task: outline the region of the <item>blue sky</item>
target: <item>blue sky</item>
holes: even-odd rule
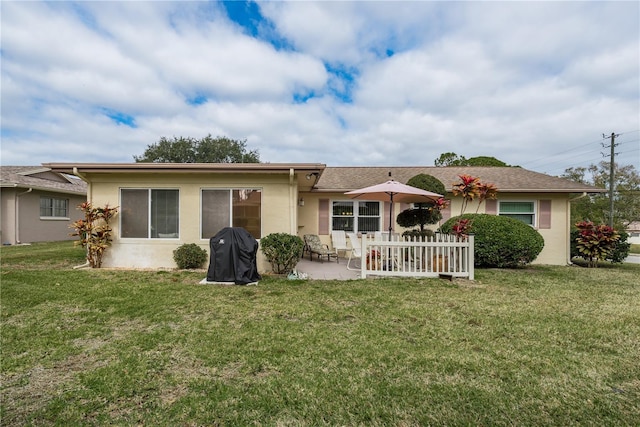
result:
[[[441,153],[452,152],[469,157],[484,155],[556,176],[568,168],[603,161],[602,134],[619,133],[618,161],[640,167],[640,6],[638,2],[317,2],[307,1],[285,2],[29,2],[1,2],[2,165],[22,165],[46,162],[129,162],[161,137],[218,135],[246,141],[248,149],[257,149],[263,162],[321,162],[330,165],[431,165]]]

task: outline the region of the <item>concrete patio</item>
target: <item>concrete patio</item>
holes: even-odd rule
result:
[[[325,260],[321,261],[314,257],[313,261],[310,261],[308,256],[299,261],[296,267],[296,271],[307,274],[309,279],[322,280],[352,280],[360,278],[360,270],[347,270],[347,258],[340,258],[338,263],[333,259],[330,261]],[[352,265],[359,265],[359,260],[357,261],[352,261]]]

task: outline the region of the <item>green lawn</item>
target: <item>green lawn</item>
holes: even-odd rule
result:
[[[2,248],[1,293],[1,422],[2,426],[55,425],[243,426],[247,425],[292,426],[555,425],[638,426],[640,415],[640,265],[605,265],[597,269],[538,266],[520,270],[478,270],[475,282],[393,279],[342,282],[334,281],[299,282],[268,278],[251,287],[198,285],[205,272],[162,271],[72,270],[71,266],[83,263],[83,253],[68,242]]]
[[[636,254],[640,254],[640,244],[631,244],[630,249],[630,253]]]

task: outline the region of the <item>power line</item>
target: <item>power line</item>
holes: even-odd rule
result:
[[[562,154],[566,154],[572,152],[576,149],[581,147],[585,147],[596,143],[598,143],[602,140],[597,140],[584,144],[579,144],[568,149],[567,150],[552,154],[549,156],[542,157],[528,162],[526,162],[522,165],[530,165],[537,162],[545,160],[549,161],[549,157],[554,157]]]
[[[521,164],[523,167],[540,169],[545,173],[552,175],[560,175],[568,169],[582,165],[590,165],[598,163],[603,158],[599,157],[593,157],[593,154],[597,153],[601,154],[601,148],[596,148],[592,150],[576,150],[577,147],[582,147],[595,146],[596,143],[601,144],[603,140],[599,139],[585,144],[579,144],[570,148],[545,157]],[[626,148],[632,148],[628,144],[640,141],[640,139],[629,139],[625,141],[622,137],[616,137],[616,146],[626,145]],[[631,153],[637,150],[626,150],[615,153],[618,154],[628,154],[626,156],[618,157],[618,161],[622,160],[623,163],[637,163],[633,159],[629,159],[628,153]],[[624,135],[634,137],[630,134],[640,132],[640,130],[633,130],[620,133],[616,135]],[[543,160],[545,161],[544,165],[532,166],[533,164]],[[550,158],[556,158],[552,161],[549,161]]]
[[[575,155],[582,155],[587,154],[598,151],[600,150],[598,149],[587,151],[582,151],[576,154],[575,150],[579,148],[586,147],[597,144],[600,144],[602,140],[598,139],[587,143],[578,144],[567,149],[562,151],[558,152],[536,159],[524,163],[521,165],[531,168],[533,164],[535,164],[542,161],[546,162],[545,166],[558,163],[564,161],[564,159],[560,159],[553,162],[549,162],[550,158],[570,153],[572,154],[572,159],[575,159]],[[640,132],[640,128],[636,130],[631,130],[619,133],[619,136],[632,134]],[[631,142],[639,141],[640,139],[634,139],[636,140],[620,141],[616,142],[621,145],[626,143]]]
[[[609,194],[610,201],[609,222],[609,226],[613,229],[614,201],[614,182],[615,160],[615,154],[616,156],[615,148],[620,144],[616,144],[615,140],[619,135],[612,132],[610,136],[610,142],[609,146],[602,143],[603,148],[610,148],[610,154],[603,153],[603,157],[610,157],[610,161]],[[603,133],[603,139],[607,138]]]

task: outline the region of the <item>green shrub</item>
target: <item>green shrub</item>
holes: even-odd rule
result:
[[[399,213],[396,218],[396,222],[402,227],[407,228],[418,226],[420,231],[425,231],[425,225],[438,223],[443,218],[440,209],[444,207],[433,202],[426,203],[415,203],[413,208],[407,209]],[[424,174],[420,174],[413,177],[407,181],[407,185],[442,195],[446,194],[446,190],[444,184],[436,178],[430,175]]]
[[[431,208],[417,208],[413,209],[407,209],[399,213],[396,219],[396,223],[405,228],[417,226],[421,228],[417,231],[424,230],[424,225],[431,224],[435,224],[442,219],[442,215],[439,210]]]
[[[471,224],[469,231],[475,235],[475,266],[482,267],[491,267],[510,268],[528,264],[535,260],[544,247],[544,240],[540,233],[528,225],[509,217],[484,214],[466,214],[449,219],[441,226],[440,231],[444,233],[451,233],[454,225],[459,219],[469,219]]]
[[[261,249],[271,266],[274,273],[279,274],[287,274],[291,273],[302,256],[304,246],[304,242],[300,237],[284,233],[273,233],[263,237],[260,241]]]
[[[201,268],[207,260],[207,251],[203,249],[195,243],[184,244],[173,251],[173,256],[174,260],[180,269],[194,269]]]
[[[436,234],[431,230],[427,229],[423,230],[415,229],[410,229],[412,230],[407,230],[402,233],[402,237],[407,237],[418,240],[424,241],[426,237],[427,238],[431,238]]]
[[[604,259],[613,263],[622,263],[631,251],[631,244],[627,240],[629,236],[625,231],[619,231],[620,238],[615,244],[615,248]],[[580,236],[580,230],[575,229],[571,233],[571,242],[570,240],[571,254],[572,258],[582,257],[582,255],[578,249],[577,240]]]
[[[628,255],[629,246],[626,242],[627,236],[625,232],[624,242],[619,245],[622,236],[613,228],[604,224],[597,225],[590,221],[581,221],[575,224],[578,232],[575,242],[575,249],[580,257],[584,258],[587,262],[589,267],[597,267],[599,260],[609,260],[613,262],[622,262],[624,258]]]
[[[446,188],[444,184],[439,180],[432,175],[424,174],[419,174],[409,179],[406,184],[414,187],[433,192],[437,194],[446,195]]]

